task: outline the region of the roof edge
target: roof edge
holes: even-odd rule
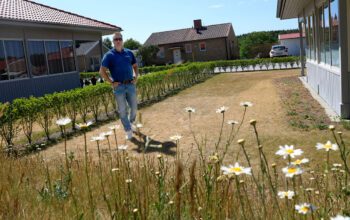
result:
[[[39,5],[43,7],[49,8],[55,10],[69,14],[80,17],[86,19],[96,22],[102,23],[102,24],[111,26],[116,28],[120,28],[121,30],[121,28],[115,25],[105,22],[101,21],[91,18],[87,17],[74,13],[60,9],[50,6],[35,2],[31,0],[22,0],[33,4]]]
[[[154,34],[161,33],[176,31],[191,29],[194,29],[192,28],[182,28],[180,29],[169,30],[165,31],[154,32],[150,35]],[[228,25],[226,24],[232,25],[232,23],[228,22],[226,23],[224,23],[216,24],[203,26],[206,27],[212,26],[223,25]]]
[[[83,30],[93,30],[100,31],[104,33],[108,32],[108,34],[111,34],[116,31],[123,31],[123,29],[119,27],[113,28],[108,28],[92,26],[84,25],[77,25],[60,23],[42,22],[32,21],[28,20],[12,19],[4,18],[0,18],[0,24],[9,25],[26,26],[22,24],[24,21],[26,25],[33,27],[47,26],[45,27],[47,27],[59,29],[66,28],[70,28],[72,29],[79,28]]]
[[[284,0],[278,0],[277,7],[276,17],[281,19],[282,12],[282,8],[284,5]]]

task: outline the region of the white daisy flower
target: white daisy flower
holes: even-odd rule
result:
[[[294,161],[290,163],[297,166],[301,166],[299,165],[307,163],[309,162],[309,159],[305,158],[303,159],[299,160],[301,159],[294,160],[296,161]]]
[[[314,211],[315,210],[317,209],[311,204],[305,203],[302,204],[296,205],[295,204],[295,209],[297,210],[299,214],[304,214],[304,215]]]
[[[129,184],[132,183],[132,179],[126,179],[125,182]]]
[[[303,173],[303,171],[300,167],[296,166],[287,166],[289,167],[284,167],[282,170],[282,171],[285,175],[286,177],[291,178],[295,176],[295,175],[299,175]]]
[[[112,125],[114,126],[110,126],[109,129],[114,130],[118,130],[120,127],[120,125]]]
[[[226,124],[233,125],[238,124],[238,122],[234,120],[230,120],[226,122],[228,123]]]
[[[178,141],[183,137],[180,135],[173,135],[175,136],[171,136],[170,139],[174,141]]]
[[[244,107],[251,107],[254,105],[250,102],[246,101],[245,102],[241,102],[240,105]]]
[[[242,166],[241,167],[237,161],[234,166],[230,165],[226,167],[227,166],[222,166],[221,169],[222,170],[224,175],[235,174],[235,175],[239,175],[244,174],[251,175],[251,168],[249,167],[246,168]]]
[[[336,217],[332,217],[329,219],[334,220],[350,220],[350,217],[338,215]]]
[[[63,118],[62,118],[56,121],[56,124],[60,126],[65,126],[69,124],[70,122],[71,124],[71,119],[67,117]]]
[[[336,167],[342,167],[342,164],[334,163],[333,166]]]
[[[109,132],[103,132],[99,135],[103,137],[108,137],[112,135],[112,131],[107,131]]]
[[[119,145],[118,148],[118,150],[125,150],[123,151],[127,150],[128,146],[129,145]]]
[[[276,153],[276,155],[281,155],[285,160],[289,155],[292,158],[296,157],[294,156],[299,156],[304,152],[300,149],[294,149],[294,147],[292,144],[291,146],[285,145],[286,146],[282,146],[278,147],[280,148]]]
[[[219,108],[216,110],[216,113],[225,113],[228,109],[228,107],[223,106]]]
[[[95,136],[94,137],[93,136],[91,140],[92,142],[95,141],[101,141],[105,140],[105,137],[101,136]]]
[[[186,112],[191,113],[195,113],[195,109],[191,107],[186,107],[185,110]]]
[[[139,123],[137,123],[136,126],[136,128],[142,128],[143,126],[143,124]]]
[[[76,122],[75,127],[80,130],[85,129],[92,125],[94,123],[91,121],[86,122],[88,123],[77,123]]]
[[[282,199],[287,198],[291,200],[295,195],[295,192],[293,191],[287,190],[289,191],[280,191],[278,192],[278,196]]]
[[[319,143],[318,142],[316,146],[317,150],[325,149],[323,150],[328,151],[332,150],[334,151],[338,150],[338,146],[337,144],[333,144],[329,141],[328,140],[326,144]]]
[[[120,170],[119,168],[112,168],[111,172],[112,170],[112,172],[116,172]]]

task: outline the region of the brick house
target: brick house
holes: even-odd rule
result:
[[[203,26],[201,20],[194,20],[194,24],[193,28],[188,28],[184,29],[152,33],[150,37],[145,41],[144,46],[154,45],[159,47],[159,51],[156,59],[151,62],[157,64],[182,63],[188,61],[194,62],[199,61],[226,60],[235,59],[239,57],[238,43],[231,23],[217,24],[215,25]]]

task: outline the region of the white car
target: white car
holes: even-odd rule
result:
[[[271,58],[275,57],[279,57],[288,56],[288,48],[282,45],[275,45],[273,46],[272,47],[272,48],[270,52],[270,56]]]

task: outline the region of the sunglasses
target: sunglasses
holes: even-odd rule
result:
[[[114,38],[113,41],[123,41],[123,38]]]

